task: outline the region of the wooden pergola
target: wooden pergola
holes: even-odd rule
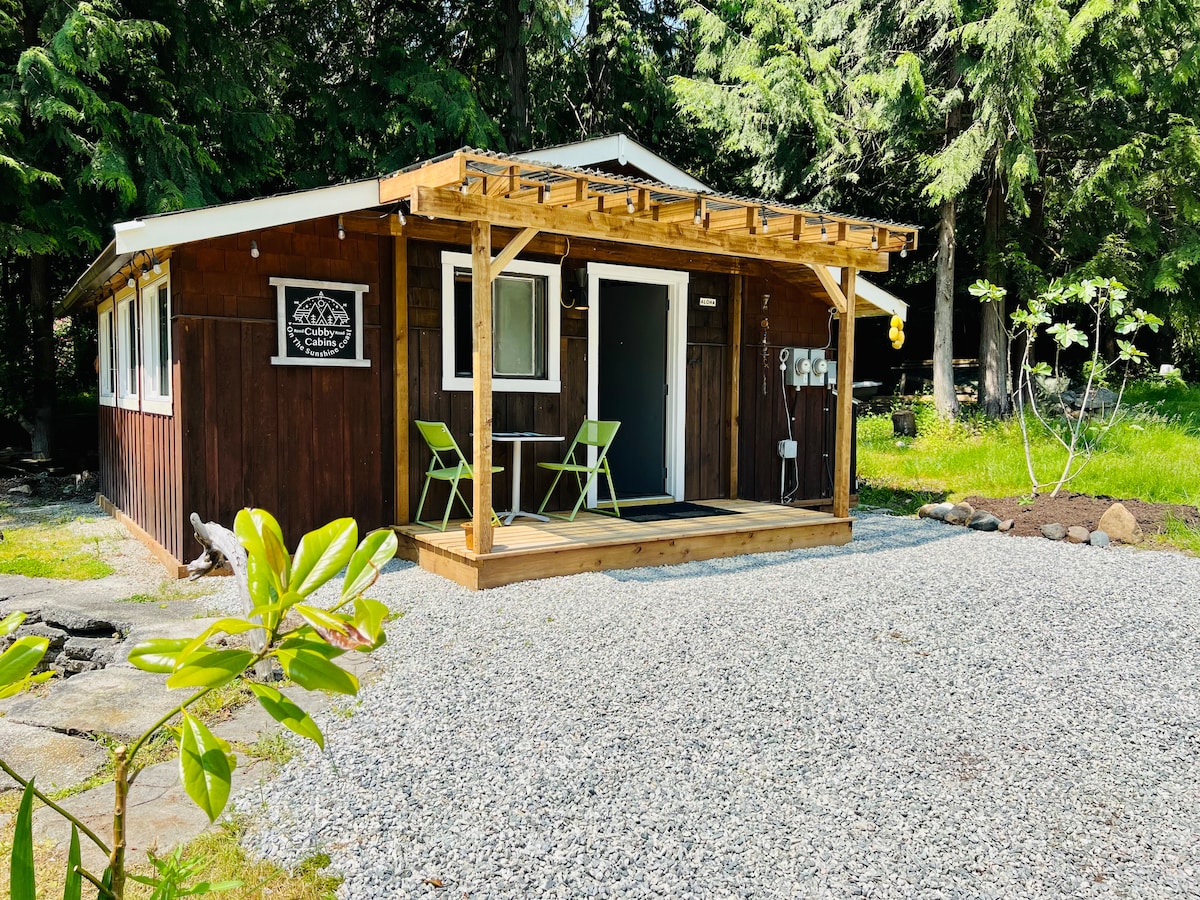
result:
[[[464,149],[379,180],[379,205],[398,207],[391,229],[403,234],[403,214],[469,223],[472,237],[473,355],[473,469],[489,473],[492,465],[492,282],[539,233],[737,258],[771,264],[811,266],[839,314],[836,448],[833,513],[843,517],[849,514],[851,486],[853,348],[855,327],[856,272],[888,270],[888,254],[916,248],[917,228],[749,198],[695,191],[596,171],[541,164],[493,152]],[[473,524],[476,553],[489,553],[493,548],[491,479],[473,478]],[[493,257],[492,226],[516,230],[515,236]],[[397,241],[396,272],[404,271],[403,241]],[[830,266],[842,269],[840,284],[827,270]],[[397,448],[407,445],[408,434],[397,435]]]

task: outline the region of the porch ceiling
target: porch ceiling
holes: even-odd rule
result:
[[[750,198],[703,192],[589,170],[549,165],[491,152],[465,149],[379,180],[379,201],[382,206],[407,201],[410,214],[460,221],[484,221],[499,226],[534,229],[571,236],[785,263],[842,266],[868,271],[886,271],[889,253],[917,247],[917,227]]]

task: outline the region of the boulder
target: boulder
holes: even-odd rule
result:
[[[1080,544],[1087,543],[1090,537],[1090,531],[1084,526],[1075,525],[1067,528],[1067,540],[1071,543]]]
[[[1000,523],[997,530],[1001,532],[1010,532],[1015,526],[1015,520],[1011,519],[1007,519]]]
[[[953,525],[966,525],[975,511],[973,507],[967,503],[963,502],[954,505],[945,515],[944,521]]]
[[[48,652],[61,650],[70,636],[66,630],[59,629],[42,622],[30,624],[26,622],[21,625],[15,633],[15,637],[32,636],[46,638],[49,642]]]
[[[931,518],[940,521],[944,521],[947,513],[954,508],[954,504],[947,502],[923,505],[918,511],[918,516],[922,518]]]
[[[994,515],[985,511],[977,511],[970,516],[967,525],[968,527],[980,531],[997,531],[1001,525],[1001,521]]]
[[[32,487],[28,484],[20,484],[10,488],[8,491],[9,494],[14,494],[28,496],[32,495],[33,491]]]
[[[1110,540],[1128,544],[1137,544],[1143,540],[1143,534],[1135,518],[1122,503],[1116,502],[1102,515],[1098,525],[1098,530],[1105,532]]]
[[[1107,547],[1111,545],[1111,540],[1107,534],[1101,530],[1097,530],[1091,533],[1089,540],[1090,545],[1098,547]]]
[[[73,636],[66,639],[63,649],[65,655],[68,659],[94,661],[105,663],[110,658],[117,642],[110,638],[83,637]]]
[[[1067,535],[1067,528],[1059,523],[1052,523],[1041,526],[1041,532],[1047,539],[1058,541],[1063,540]]]

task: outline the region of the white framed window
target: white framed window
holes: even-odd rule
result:
[[[116,400],[117,372],[114,307],[114,303],[111,299],[100,304],[97,311],[98,317],[98,360],[97,367],[99,383],[99,404],[106,406],[115,406]]]
[[[560,321],[561,269],[555,264],[515,260],[493,282],[493,390],[497,392],[524,392],[557,393],[561,390],[560,363]],[[442,389],[449,391],[468,391],[472,389],[473,363],[472,345],[473,335],[471,256],[464,253],[442,252]]]
[[[116,334],[117,403],[120,407],[137,411],[139,407],[140,369],[140,331],[137,310],[137,290],[129,290],[116,298]]]
[[[172,388],[171,302],[169,275],[165,272],[140,289],[140,301],[142,341],[142,373],[143,387],[142,410],[148,412],[169,415],[173,413]]]

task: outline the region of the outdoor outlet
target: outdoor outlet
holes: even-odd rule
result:
[[[795,459],[797,456],[797,442],[794,440],[780,440],[778,443],[778,454],[783,459]]]

